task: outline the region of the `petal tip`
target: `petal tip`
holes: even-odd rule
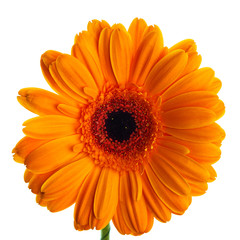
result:
[[[61,55],[61,53],[53,50],[49,50],[47,51],[41,55],[40,62],[44,64],[48,69],[49,67],[52,63],[53,62],[57,59],[57,57]]]

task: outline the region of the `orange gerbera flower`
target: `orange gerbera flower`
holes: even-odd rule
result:
[[[60,211],[75,203],[74,222],[76,230],[102,229],[112,220],[115,226],[121,234],[139,235],[148,232],[152,227],[154,218],[162,222],[169,221],[172,213],[183,214],[191,203],[192,196],[204,195],[208,187],[207,183],[215,180],[216,174],[212,166],[220,157],[220,146],[225,134],[223,130],[215,121],[224,114],[224,103],[216,96],[221,87],[221,81],[214,76],[214,71],[210,68],[200,68],[201,56],[197,54],[195,41],[187,39],[170,48],[164,47],[161,31],[157,26],[148,26],[143,19],[134,19],[127,31],[122,24],[116,24],[110,27],[107,22],[94,20],[88,24],[87,30],[76,36],[71,55],[63,54],[52,50],[44,53],[41,58],[41,66],[44,77],[57,94],[37,88],[25,88],[19,91],[18,101],[26,108],[39,116],[26,121],[23,131],[26,135],[16,146],[13,151],[15,161],[26,164],[25,179],[33,193],[37,194],[37,202],[42,206],[46,206],[52,212]]]

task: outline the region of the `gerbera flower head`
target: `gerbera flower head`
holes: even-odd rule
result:
[[[192,197],[204,194],[207,189],[207,183],[215,180],[216,174],[212,166],[220,157],[220,146],[225,134],[222,128],[215,122],[224,114],[224,103],[216,96],[221,87],[221,81],[214,76],[214,71],[210,68],[200,68],[201,56],[197,54],[195,41],[188,39],[180,42],[170,48],[164,47],[162,34],[158,26],[148,26],[143,19],[134,19],[127,31],[121,23],[110,26],[107,22],[94,20],[88,24],[87,30],[76,35],[71,55],[65,54],[55,51],[47,51],[41,57],[41,68],[47,82],[57,94],[39,88],[26,88],[19,91],[18,101],[26,108],[39,116],[28,120],[23,123],[25,136],[13,149],[15,161],[26,164],[25,180],[36,197],[38,203],[53,212],[60,211],[75,203],[74,222],[76,230],[102,229],[112,220],[119,233],[138,235],[148,232],[152,227],[154,218],[162,222],[169,221],[172,213],[183,214],[190,205]]]

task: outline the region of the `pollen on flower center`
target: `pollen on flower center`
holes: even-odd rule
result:
[[[92,156],[92,157],[97,165],[114,168],[120,170],[139,170],[142,166],[147,154],[152,147],[156,134],[156,122],[152,112],[152,108],[148,101],[144,98],[142,93],[138,93],[128,90],[116,90],[103,94],[98,100],[94,102],[94,106],[89,106],[84,115],[90,117],[83,121],[81,129],[84,133],[84,143],[88,153]]]

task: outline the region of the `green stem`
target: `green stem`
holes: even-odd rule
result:
[[[109,233],[110,235],[110,222],[105,228],[101,230],[101,240],[109,240],[110,238]]]

